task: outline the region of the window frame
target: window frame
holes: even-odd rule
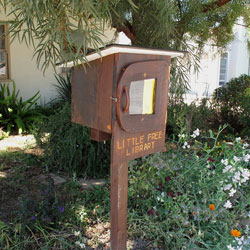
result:
[[[228,68],[229,56],[229,52],[227,51],[225,52],[220,55],[220,59],[219,74],[219,86],[221,86],[225,85],[225,84],[228,80]],[[222,67],[222,59],[226,59],[226,63],[225,68],[222,69],[226,71],[225,73],[221,73]],[[223,80],[221,79],[221,75],[224,75],[225,76],[225,80]]]
[[[6,75],[0,75],[0,83],[1,81],[10,80],[10,48],[9,39],[9,35],[8,35],[4,37],[5,43],[5,49],[1,49],[0,47],[0,51],[2,51],[6,52],[7,56],[6,57],[7,73]],[[8,24],[0,24],[0,26],[4,26],[4,32],[6,32],[8,28]]]
[[[248,58],[248,75],[250,75],[250,55]]]

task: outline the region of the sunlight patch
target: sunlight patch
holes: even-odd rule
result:
[[[5,172],[1,172],[0,170],[0,178],[6,178],[7,177],[7,173]]]

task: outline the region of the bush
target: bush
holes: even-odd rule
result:
[[[250,76],[246,75],[241,75],[240,77],[232,79],[228,83],[221,87],[215,90],[213,97],[213,105],[217,112],[218,120],[221,124],[228,123],[233,131],[242,135],[249,135],[250,127]]]
[[[57,112],[41,123],[37,125],[37,129],[35,135],[36,138],[41,147],[45,149],[45,156],[47,167],[55,167],[59,170],[67,171],[78,176],[99,177],[103,177],[109,174],[110,154],[110,150],[109,143],[95,142],[90,140],[90,129],[80,125],[71,122],[71,110],[70,106],[67,102],[61,109],[57,109]]]
[[[63,104],[67,102],[70,103],[71,103],[71,73],[69,73],[64,77],[59,75],[55,75],[55,76],[57,83],[52,85],[55,87],[55,88],[57,92],[57,96],[52,100],[50,104],[54,107],[58,107],[63,106]]]
[[[25,101],[22,100],[22,97],[18,98],[19,91],[16,91],[16,87],[13,81],[13,91],[10,90],[9,84],[0,84],[0,127],[7,131],[8,134],[12,132],[18,132],[18,134],[25,132],[29,132],[33,127],[33,122],[43,118],[43,116],[38,110],[34,109],[34,106],[40,97],[38,92],[32,97]]]
[[[211,107],[209,99],[203,98],[198,105],[194,102],[189,105],[183,102],[174,103],[170,101],[168,107],[167,131],[168,136],[174,135],[177,136],[185,127],[185,131],[189,133],[191,131],[197,128],[204,129],[211,129],[213,128],[218,129],[219,125],[214,123],[213,118],[213,111]]]

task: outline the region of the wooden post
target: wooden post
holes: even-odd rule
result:
[[[128,162],[124,162],[117,164],[113,164],[111,161],[111,250],[126,250],[126,244],[127,236],[126,232],[127,222],[127,214],[128,180]]]

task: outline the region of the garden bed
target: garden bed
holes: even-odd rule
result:
[[[176,250],[195,249],[232,250],[242,246],[242,250],[250,250],[249,235],[250,213],[249,164],[250,158],[249,145],[239,138],[230,143],[218,140],[220,134],[205,133],[201,139],[200,131],[195,130],[193,134],[180,134],[177,141],[167,143],[167,151],[130,162],[129,173],[128,212],[128,249],[172,249]],[[0,218],[0,249],[109,249],[110,227],[110,221],[109,178],[103,185],[86,189],[76,176],[60,171],[50,171],[44,159],[43,151],[38,148],[26,148],[15,146],[6,151],[0,151],[0,191],[1,195]],[[62,178],[57,182],[55,177]]]

